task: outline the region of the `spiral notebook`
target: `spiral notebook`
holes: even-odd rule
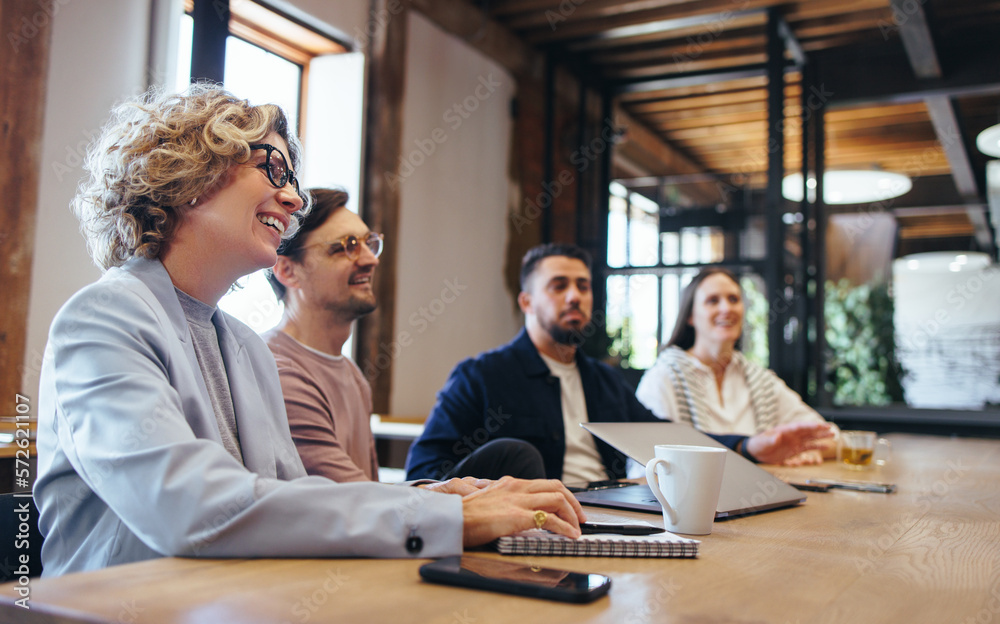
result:
[[[700,541],[681,537],[668,532],[639,536],[604,534],[583,535],[576,540],[541,529],[533,529],[500,538],[493,543],[500,554],[511,555],[591,556],[650,558],[696,558]]]

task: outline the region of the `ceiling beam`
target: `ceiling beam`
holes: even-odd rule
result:
[[[933,95],[925,98],[925,103],[940,144],[945,153],[951,168],[953,181],[960,196],[968,200],[980,199],[980,193],[968,151],[951,98],[946,95]],[[910,64],[917,79],[942,79],[943,74],[923,5],[911,0],[890,0],[895,22],[899,24],[900,34]],[[969,206],[967,210],[969,219],[973,225],[977,243],[984,249],[993,245],[990,228],[984,211],[981,206]]]
[[[1000,94],[1000,66],[995,62],[996,54],[966,55],[959,64],[951,68],[948,76],[940,79],[916,79],[907,57],[900,51],[888,54],[876,47],[858,47],[852,50],[815,54],[822,67],[822,90],[827,98],[827,109],[923,101],[930,96],[963,97]],[[995,52],[1000,55],[1000,47]]]
[[[930,31],[922,4],[911,0],[890,0],[894,20],[899,26],[899,33],[911,65],[916,76],[921,79],[934,79],[943,77],[932,35]]]
[[[979,198],[979,192],[969,155],[964,142],[957,116],[950,98],[946,96],[930,96],[925,99],[929,115],[940,144],[946,155],[953,172],[953,179],[957,190],[962,197],[971,198]]]
[[[646,78],[619,83],[612,87],[616,95],[682,88],[744,79],[761,77],[766,75],[766,64],[755,64],[734,69],[714,70],[682,73]]]
[[[966,207],[967,215],[974,228],[974,235],[981,249],[989,249],[994,243],[990,235],[990,227],[986,208],[980,204],[976,205],[971,205]]]
[[[762,8],[739,11],[728,12],[723,15],[710,13],[640,23],[608,29],[580,39],[574,42],[569,46],[570,50],[577,51],[590,49],[598,46],[604,42],[642,37],[701,26],[714,26],[718,28],[720,23],[727,26],[734,21],[757,17],[762,18],[766,16],[767,10]]]
[[[409,7],[418,11],[443,30],[464,39],[468,44],[519,78],[526,77],[540,78],[540,69],[543,65],[541,54],[525,43],[506,27],[493,19],[484,19],[482,12],[465,0],[411,0]],[[624,152],[636,147],[645,156],[654,158],[662,166],[681,173],[703,173],[705,168],[692,160],[682,151],[666,142],[656,133],[615,104],[615,120],[629,129],[625,143],[617,147]],[[474,36],[478,29],[480,36]]]

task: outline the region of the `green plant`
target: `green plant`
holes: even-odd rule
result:
[[[621,320],[621,325],[617,327],[613,327],[609,322],[607,329],[607,333],[610,343],[607,349],[607,355],[619,362],[619,365],[625,368],[631,368],[630,362],[632,354],[630,323],[630,318],[626,317]]]
[[[835,405],[883,405],[904,400],[900,380],[904,373],[896,361],[893,318],[894,304],[888,285],[855,285],[845,278],[836,283],[828,281],[825,286],[825,335],[827,347],[825,386]]]
[[[769,319],[769,309],[767,300],[758,284],[758,279],[750,276],[742,276],[740,282],[744,295],[744,324],[741,342],[741,351],[749,360],[765,368],[769,366],[769,352],[767,330]]]

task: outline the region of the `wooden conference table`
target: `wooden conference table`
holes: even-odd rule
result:
[[[716,523],[712,535],[703,536],[699,559],[644,559],[561,557],[510,557],[538,565],[611,575],[613,582],[609,595],[587,605],[575,605],[422,583],[417,572],[424,560],[203,560],[168,558],[50,579],[30,579],[30,611],[13,606],[13,585],[0,586],[0,623],[89,621],[178,623],[407,622],[451,624],[595,622],[622,624],[649,622],[718,622],[833,623],[914,622],[947,623],[1000,622],[1000,441],[893,435],[893,462],[865,474],[851,472],[829,461],[822,466],[772,469],[781,477],[798,480],[815,477],[897,482],[899,492],[889,495],[836,490],[809,494],[805,505]],[[657,515],[634,514],[644,520],[661,521]],[[500,557],[494,553],[476,551],[474,557]]]

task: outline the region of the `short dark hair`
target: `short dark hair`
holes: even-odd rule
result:
[[[589,271],[591,271],[592,259],[590,254],[585,250],[577,246],[568,244],[546,243],[532,248],[526,253],[522,260],[520,276],[521,291],[526,291],[528,281],[541,261],[547,257],[556,256],[562,256],[579,260],[584,263]]]
[[[692,314],[695,294],[697,289],[704,280],[714,275],[725,275],[740,287],[742,294],[742,287],[738,278],[730,270],[720,267],[708,267],[700,271],[689,283],[682,292],[678,313],[674,328],[670,338],[664,346],[664,349],[675,346],[685,350],[690,349],[694,345],[696,334],[694,327],[688,322]]]
[[[283,239],[277,250],[278,256],[285,256],[296,262],[300,262],[304,251],[305,242],[308,234],[322,226],[334,212],[344,207],[348,201],[349,197],[348,193],[342,189],[315,188],[305,191],[311,198],[311,209],[304,214],[300,212],[294,213],[292,218],[297,221],[298,227],[289,237]],[[275,276],[272,269],[268,269],[266,273],[267,279],[279,301],[284,299],[286,288]]]

